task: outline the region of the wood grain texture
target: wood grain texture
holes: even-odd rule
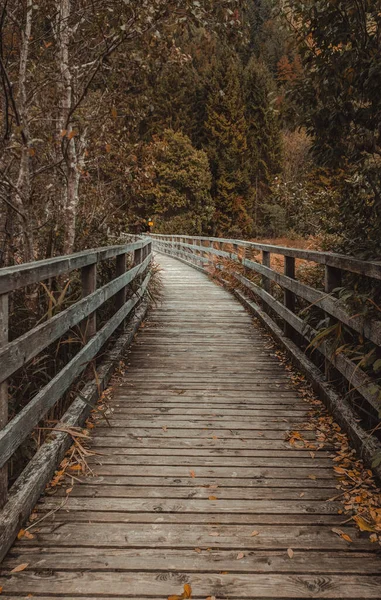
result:
[[[164,599],[182,593],[185,582],[191,584],[194,600],[214,596],[218,599],[367,599],[380,598],[381,562],[374,546],[339,514],[340,503],[329,500],[338,494],[329,448],[314,452],[290,446],[284,437],[290,429],[302,427],[306,438],[314,442],[314,434],[305,424],[308,407],[296,392],[263,333],[254,328],[250,316],[232,296],[197,271],[167,256],[159,258],[163,271],[164,294],[162,303],[154,310],[128,356],[125,377],[115,387],[108,415],[111,426],[101,420],[93,433],[93,449],[100,453],[89,459],[94,475],[76,483],[64,508],[58,509],[67,490],[42,498],[36,509],[39,517],[47,515],[36,529],[33,539],[18,540],[3,563],[3,595],[18,600],[31,594],[42,600],[63,596],[66,600]],[[331,530],[336,527],[353,538],[350,544]],[[22,563],[29,565],[23,572],[10,574],[12,569]],[[289,547],[295,551],[292,560],[287,553]]]

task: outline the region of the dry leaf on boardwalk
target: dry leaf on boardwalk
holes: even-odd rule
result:
[[[24,563],[17,566],[13,569],[12,568],[11,573],[17,573],[23,571],[28,567],[29,563]]]
[[[184,587],[184,592],[180,595],[172,595],[168,597],[168,600],[186,600],[191,599],[192,594],[192,590],[190,584],[185,584]]]
[[[238,559],[236,560],[240,560],[243,559],[245,555],[244,554],[243,552],[239,552],[236,558]]]
[[[341,530],[337,528],[332,528],[331,531],[339,536],[343,539],[348,542],[352,542],[353,541],[349,535],[345,533]]]
[[[209,500],[217,500],[218,498],[212,495],[213,496],[209,496]]]
[[[287,553],[290,559],[292,559],[294,555],[294,552],[290,547],[287,551]]]
[[[191,477],[194,478],[196,477],[195,471],[191,470],[190,473]]]
[[[251,534],[251,538],[252,537],[259,535],[259,531],[254,530]]]

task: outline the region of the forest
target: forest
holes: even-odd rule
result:
[[[113,243],[126,233],[141,233],[152,221],[154,233],[200,234],[250,239],[284,237],[311,241],[315,248],[343,252],[368,259],[380,257],[381,185],[380,155],[381,9],[380,0],[218,0],[2,0],[0,18],[1,40],[0,267]]]

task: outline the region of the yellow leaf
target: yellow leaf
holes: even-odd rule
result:
[[[290,547],[287,551],[287,553],[290,559],[292,559],[294,555],[294,552]]]
[[[183,600],[183,595],[179,596],[180,595],[172,595],[168,597],[168,600]]]
[[[185,584],[184,587],[184,598],[188,599],[191,598],[192,593],[191,586],[189,584]]]
[[[236,560],[240,560],[243,559],[245,555],[244,554],[243,552],[239,552],[236,558],[238,559]]]
[[[23,538],[25,534],[25,529],[21,529],[18,533],[17,535],[17,539],[19,539],[19,540]]]
[[[73,488],[74,487],[71,487],[66,489],[66,494],[70,494],[72,492]]]
[[[209,500],[217,500],[218,498],[212,495],[213,496],[209,496]]]
[[[357,515],[353,517],[353,518],[356,523],[361,531],[366,531],[373,532],[375,531],[374,527],[363,518],[359,515]]]
[[[343,533],[341,537],[345,540],[345,541],[350,542],[352,543],[353,541],[349,535],[344,533]]]
[[[28,567],[29,563],[24,563],[19,565],[10,571],[12,572],[10,573],[16,573],[20,572],[24,570]]]

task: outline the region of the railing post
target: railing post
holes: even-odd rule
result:
[[[295,258],[290,256],[285,256],[284,261],[284,275],[292,279],[295,279]],[[295,294],[289,290],[285,289],[284,292],[284,304],[287,309],[294,313],[295,311]],[[284,325],[284,334],[288,337],[292,339],[295,333],[293,327],[289,323],[285,322]]]
[[[332,293],[333,290],[338,287],[341,287],[342,283],[342,273],[340,269],[325,264],[325,292],[328,294]],[[331,379],[334,374],[333,368],[331,363],[329,359],[326,357],[324,361],[325,365],[325,375],[328,381]],[[332,325],[335,321],[329,316],[329,325]]]
[[[96,290],[97,282],[97,263],[95,263],[86,266],[81,269],[82,289],[82,296],[83,298],[91,294]],[[86,344],[96,333],[96,311],[93,311],[84,321],[82,325],[82,329],[84,341]]]
[[[262,262],[263,266],[270,268],[271,266],[271,256],[270,252],[266,251],[262,251]],[[267,276],[263,275],[262,278],[262,286],[265,291],[269,293],[271,292],[271,283]]]
[[[342,283],[342,274],[341,270],[335,267],[332,267],[328,265],[325,265],[325,292],[330,293],[336,288],[341,287]]]
[[[268,251],[263,250],[262,253],[262,265],[269,268],[271,267],[271,253]],[[262,279],[262,286],[264,290],[268,293],[271,293],[271,282],[269,278],[263,274]],[[264,302],[263,304],[263,308],[264,312],[268,313],[268,308],[266,304]]]
[[[0,348],[8,343],[9,317],[9,299],[8,294],[2,294],[0,297]],[[0,382],[0,430],[6,426],[8,421],[8,386],[7,381]],[[8,496],[8,464],[6,463],[0,470],[0,510],[6,504]]]
[[[138,248],[134,250],[133,267],[134,265],[134,267],[142,263],[144,259],[143,258],[143,248]]]
[[[122,276],[126,271],[126,264],[127,254],[123,253],[116,257],[116,278]],[[115,307],[117,311],[123,307],[126,301],[126,295],[127,289],[125,285],[116,295],[115,300]]]

